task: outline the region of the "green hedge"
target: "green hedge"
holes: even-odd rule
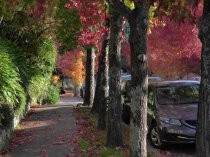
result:
[[[32,105],[36,105],[37,103],[41,103],[40,100],[41,98],[42,100],[42,96],[45,95],[46,91],[47,93],[47,89],[49,84],[49,79],[44,77],[41,75],[36,75],[32,77],[30,83],[28,87],[28,90]]]
[[[31,101],[32,104],[37,104],[37,103],[41,104],[44,97],[44,96],[48,90],[48,87],[51,81],[51,79],[52,73],[55,67],[56,56],[57,56],[56,50],[54,42],[50,39],[45,39],[41,41],[40,42],[36,50],[37,51],[35,55],[31,58],[31,63],[33,63],[31,69],[32,67],[33,74],[32,74],[30,82],[29,81],[28,91]]]
[[[29,101],[33,103],[41,103],[43,99],[49,103],[56,103],[59,99],[59,87],[54,87],[50,86],[51,76],[53,71],[55,67],[56,53],[56,49],[54,44],[51,39],[45,39],[40,41],[37,47],[35,45],[33,54],[28,58],[27,57],[28,52],[25,52],[20,48],[7,40],[0,38],[0,125],[4,126],[11,121],[10,115],[16,115],[21,116],[25,113],[26,101],[26,97],[29,97]],[[10,104],[8,109],[5,104]]]
[[[43,103],[48,104],[56,104],[60,99],[60,86],[50,85],[48,87],[48,92],[47,92],[43,101]]]
[[[15,57],[9,54],[10,51],[14,51],[10,43],[4,40],[0,39],[0,97],[1,95],[3,99],[0,100],[14,104],[18,103],[18,98],[20,94],[24,94],[21,84],[21,81],[18,69],[15,65],[13,61]]]
[[[14,45],[13,45],[8,41],[0,38],[0,89],[0,125],[6,127],[12,122],[12,118],[16,115],[20,116],[24,114],[26,102],[26,96],[24,90],[22,86],[21,80],[17,66],[15,64],[15,55],[11,55],[15,53],[16,49]]]

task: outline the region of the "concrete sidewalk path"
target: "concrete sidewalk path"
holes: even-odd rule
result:
[[[15,136],[12,142],[9,147],[9,152],[1,156],[6,157],[80,157],[80,155],[74,150],[72,138],[76,129],[76,123],[75,118],[73,114],[73,107],[78,103],[82,103],[82,99],[73,97],[67,94],[62,96],[60,101],[57,106],[43,106],[36,108],[32,108],[28,115],[25,119],[20,122],[20,128],[16,130]]]

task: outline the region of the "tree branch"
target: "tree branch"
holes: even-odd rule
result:
[[[132,11],[127,7],[126,7],[124,3],[119,0],[109,0],[108,2],[111,7],[115,9],[114,10],[123,16],[128,19],[129,17],[130,15],[131,17],[131,13]]]

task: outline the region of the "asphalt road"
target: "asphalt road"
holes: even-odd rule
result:
[[[152,156],[153,157],[195,157],[196,155],[196,151],[195,144],[168,144],[165,148],[160,150],[161,149],[156,149],[152,147],[149,143],[148,141],[148,152],[150,152]]]

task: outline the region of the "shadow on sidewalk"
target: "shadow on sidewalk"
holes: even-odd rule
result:
[[[4,157],[28,157],[47,156],[52,157],[73,156],[77,157],[79,153],[76,148],[78,147],[73,143],[72,138],[76,129],[76,123],[75,119],[73,115],[73,108],[70,106],[43,106],[39,108],[32,108],[27,117],[20,122],[19,128],[15,130],[14,138],[8,148],[8,152],[4,154],[0,155]]]

